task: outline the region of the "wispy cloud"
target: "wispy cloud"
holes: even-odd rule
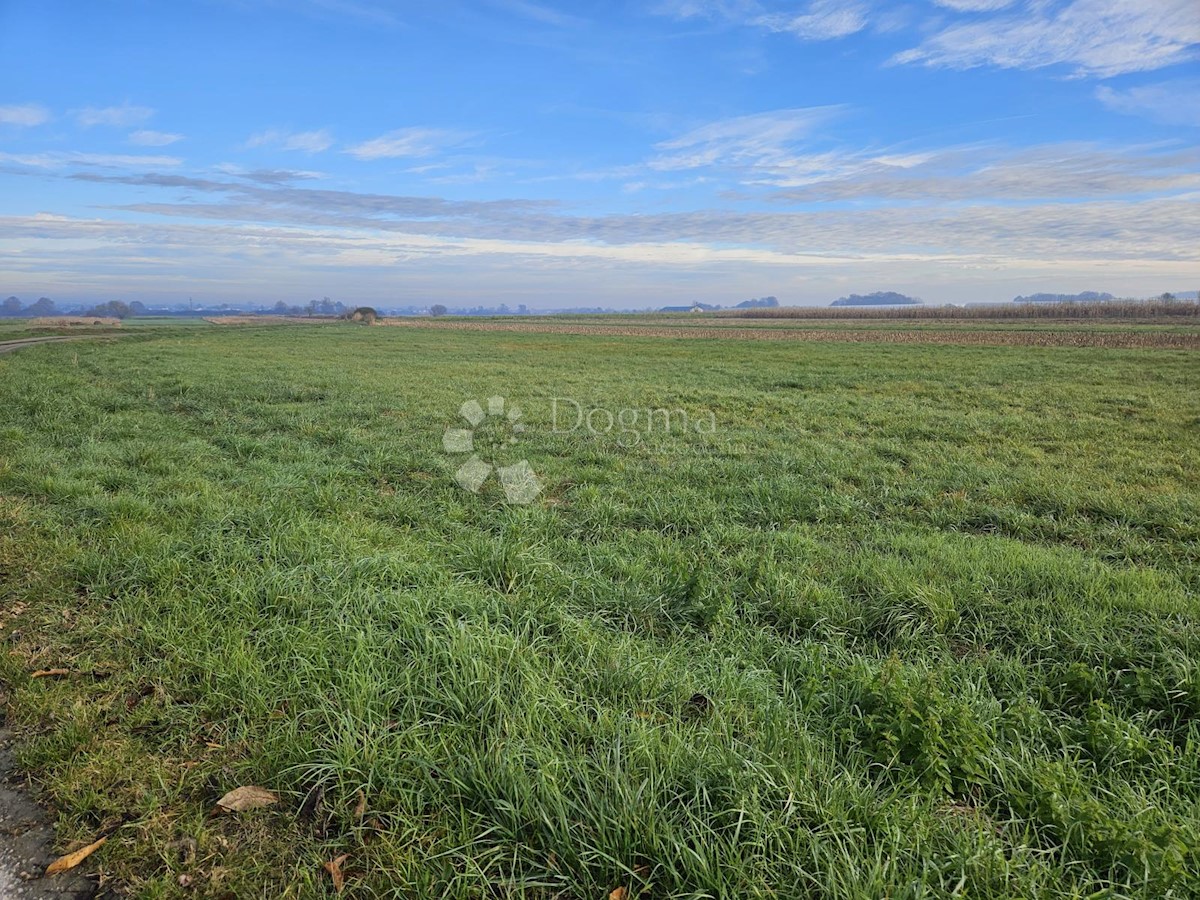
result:
[[[788,33],[805,40],[829,40],[853,34],[865,28],[868,23],[868,9],[866,5],[852,0],[812,0],[799,6],[790,3],[786,9],[778,9],[753,0],[667,0],[655,8],[654,12],[680,19],[703,18],[780,33]]]
[[[775,178],[785,171],[793,169],[801,157],[797,145],[841,112],[841,107],[828,106],[778,110],[715,121],[656,145],[659,154],[650,160],[649,167],[657,171],[689,170],[710,167],[720,167],[738,170],[752,181]]]
[[[40,125],[50,120],[51,116],[49,110],[38,104],[0,105],[0,125],[12,125],[22,127],[30,127]]]
[[[99,107],[88,107],[75,111],[75,115],[78,122],[82,127],[107,126],[118,127],[132,127],[148,121],[156,112],[152,108],[125,103],[119,106]]]
[[[129,142],[139,146],[157,147],[170,145],[183,139],[184,135],[175,133],[167,133],[151,130],[139,130],[129,134]]]
[[[491,5],[511,14],[534,22],[559,28],[566,27],[579,27],[587,24],[587,20],[561,11],[546,5],[525,0],[488,0]]]
[[[1013,5],[1016,0],[933,0],[936,5],[959,12],[985,12],[996,11]]]
[[[1156,147],[1114,147],[1079,142],[1051,144],[1019,149],[991,145],[958,147],[904,155],[851,153],[827,169],[829,173],[804,184],[768,195],[779,202],[806,203],[853,200],[931,206],[946,202],[989,200],[1013,202],[1090,200],[1122,197],[1133,198],[1200,190],[1200,150]]]
[[[361,160],[373,160],[387,158],[427,157],[449,148],[461,145],[475,136],[471,133],[447,129],[424,127],[411,127],[391,131],[378,137],[350,147],[345,152]]]
[[[297,181],[318,180],[324,177],[323,173],[305,170],[259,169],[247,171],[239,167],[228,166],[224,167],[218,167],[229,174],[258,183],[273,185],[282,185]]]
[[[326,129],[298,132],[293,132],[277,129],[268,129],[251,136],[246,143],[247,148],[269,147],[287,151],[296,151],[310,153],[320,153],[330,148],[334,142],[332,134]]]
[[[787,33],[806,40],[826,40],[844,37],[862,31],[868,24],[867,9],[861,5],[840,0],[814,0],[802,12],[772,13],[760,15],[751,22],[775,32]]]
[[[22,166],[41,169],[59,169],[70,166],[82,166],[108,168],[145,168],[149,167],[170,168],[182,165],[183,160],[177,157],[163,156],[106,154],[78,152],[53,151],[40,153],[18,154],[0,152],[0,162],[6,162]]]
[[[1200,78],[1179,79],[1134,87],[1122,90],[1105,85],[1097,89],[1096,96],[1105,106],[1119,113],[1139,116],[1167,125],[1200,127]]]
[[[1028,69],[1057,65],[1070,65],[1076,75],[1106,77],[1133,72],[1154,70],[1196,59],[1200,48],[1200,19],[1195,0],[1070,0],[1062,4],[1047,0],[1027,0],[1019,11],[953,24],[933,34],[918,47],[902,52],[893,61],[961,69],[983,66]]]

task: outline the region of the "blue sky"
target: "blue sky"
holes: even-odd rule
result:
[[[0,0],[0,294],[65,301],[119,298],[149,302],[303,302],[326,295],[348,303],[646,307],[700,300],[726,304],[773,293],[786,303],[826,303],[852,291],[897,290],[935,302],[1001,300],[1036,291],[1104,290],[1135,296],[1200,287],[1200,4],[1193,0],[647,0],[643,1],[445,0],[437,4],[380,0]]]

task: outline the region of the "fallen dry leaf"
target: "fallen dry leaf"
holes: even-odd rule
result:
[[[257,786],[244,786],[231,791],[216,802],[219,809],[231,812],[241,812],[273,805],[278,802],[278,797],[273,793]]]
[[[342,864],[348,859],[349,853],[342,855],[331,861],[324,863],[324,867],[330,874],[333,880],[334,888],[337,893],[341,893],[345,885],[345,879],[342,869]]]
[[[619,886],[612,891],[608,896],[608,900],[626,900],[629,891],[623,886]]]
[[[31,678],[36,679],[50,677],[64,677],[70,675],[70,670],[63,668],[52,668],[54,669],[39,670],[32,673]]]
[[[95,842],[58,859],[47,868],[45,874],[49,876],[58,874],[75,868],[107,842],[108,837],[103,837]]]
[[[360,789],[357,793],[357,801],[354,810],[354,817],[356,821],[360,821],[364,818],[367,808],[367,799],[365,793]]]

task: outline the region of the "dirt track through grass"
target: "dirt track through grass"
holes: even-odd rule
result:
[[[11,352],[27,347],[47,343],[77,339],[78,338],[62,337],[53,336],[55,337],[34,337],[0,342],[0,354]]]

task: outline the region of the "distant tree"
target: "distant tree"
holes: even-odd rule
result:
[[[20,316],[23,308],[20,299],[14,296],[10,296],[0,304],[0,317],[4,317],[8,318]]]
[[[285,316],[289,314],[289,307],[282,299],[275,304],[272,310],[275,315]]]
[[[435,304],[430,307],[430,314],[433,316],[442,316],[446,315],[448,311],[445,305],[439,304]]]
[[[147,309],[145,305],[139,301],[134,301],[129,304],[130,316],[137,316],[146,315]]]
[[[32,304],[24,311],[23,315],[33,317],[42,317],[53,316],[57,314],[57,309],[53,301],[47,297],[42,297]]]
[[[1175,295],[1169,292],[1164,292],[1158,299],[1163,302],[1166,303],[1174,302],[1177,299]]]

